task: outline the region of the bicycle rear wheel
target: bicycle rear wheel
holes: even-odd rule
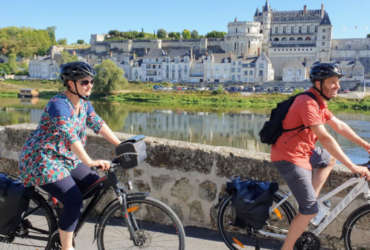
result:
[[[288,201],[286,201],[273,211],[266,223],[266,224],[261,230],[264,234],[259,233],[258,231],[252,228],[240,228],[232,225],[236,215],[231,203],[232,196],[227,196],[221,201],[218,213],[218,218],[217,222],[219,231],[225,243],[229,249],[243,249],[246,245],[259,246],[264,245],[263,247],[273,248],[280,247],[281,242],[272,237],[271,233],[280,234],[286,234],[290,223],[295,215],[295,211]],[[273,198],[274,199],[273,206],[278,203],[282,198],[279,194],[275,194]],[[262,242],[261,239],[271,238],[271,240]]]
[[[144,198],[135,198],[128,201],[128,218],[136,225],[134,229],[137,242],[133,240],[128,229],[121,205],[117,202],[108,210],[104,213],[97,232],[98,246],[99,250],[118,249],[136,249],[181,250],[185,249],[185,235],[182,223],[172,209],[162,202],[149,197]]]
[[[0,249],[44,249],[47,245],[50,234],[55,231],[57,227],[57,223],[54,214],[52,210],[45,200],[40,194],[33,190],[29,193],[30,199],[29,205],[26,211],[22,214],[22,218],[21,222],[16,231],[10,238],[2,237],[0,240]]]
[[[351,250],[364,250],[370,248],[370,205],[364,205],[351,213],[344,225],[343,230],[344,241],[346,249]]]

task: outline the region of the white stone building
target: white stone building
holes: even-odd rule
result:
[[[30,78],[39,79],[43,79],[54,80],[58,78],[59,72],[59,65],[50,57],[39,57],[30,61],[29,66],[29,70],[28,68]]]

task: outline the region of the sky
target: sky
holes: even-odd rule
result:
[[[50,0],[0,0],[0,28],[11,26],[36,28],[41,29],[51,26],[56,26],[56,40],[66,38],[69,43],[74,43],[79,39],[89,42],[91,34],[104,34],[111,30],[127,31],[131,30],[142,31],[152,33],[163,27],[167,32],[173,31],[180,32],[184,29],[196,30],[203,35],[213,30],[227,32],[227,23],[232,21],[236,18],[240,21],[252,21],[256,8],[261,9],[266,0],[143,0],[139,1],[127,0],[64,0],[60,1]],[[283,11],[292,10],[302,10],[304,5],[307,5],[307,9],[320,9],[322,2],[329,15],[333,26],[333,39],[350,38],[365,38],[370,32],[370,0],[268,0],[273,10]]]

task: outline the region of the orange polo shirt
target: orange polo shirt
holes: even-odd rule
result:
[[[317,140],[317,136],[309,128],[302,130],[299,129],[283,133],[278,139],[271,149],[271,161],[275,162],[278,161],[288,161],[300,167],[310,170],[312,169],[311,165],[309,161]],[[301,95],[296,98],[290,108],[283,122],[283,128],[288,129],[297,127],[303,124],[305,126],[311,126],[324,124],[333,117],[333,114],[328,110],[326,101],[323,98],[314,88],[307,90],[316,96],[317,102],[308,95]]]

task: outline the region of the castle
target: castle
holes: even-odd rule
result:
[[[91,35],[90,48],[71,51],[93,65],[110,58],[119,66],[124,69],[126,78],[133,81],[212,83],[249,83],[256,84],[271,81],[280,81],[291,82],[307,80],[310,66],[316,61],[338,61],[346,75],[346,80],[362,81],[366,77],[370,77],[370,39],[332,39],[332,25],[328,14],[322,4],[320,9],[308,10],[306,4],[302,10],[292,11],[274,11],[267,0],[261,10],[257,9],[254,15],[253,21],[240,21],[236,19],[228,24],[225,38],[207,38],[187,40],[131,40],[105,41],[105,35]]]

